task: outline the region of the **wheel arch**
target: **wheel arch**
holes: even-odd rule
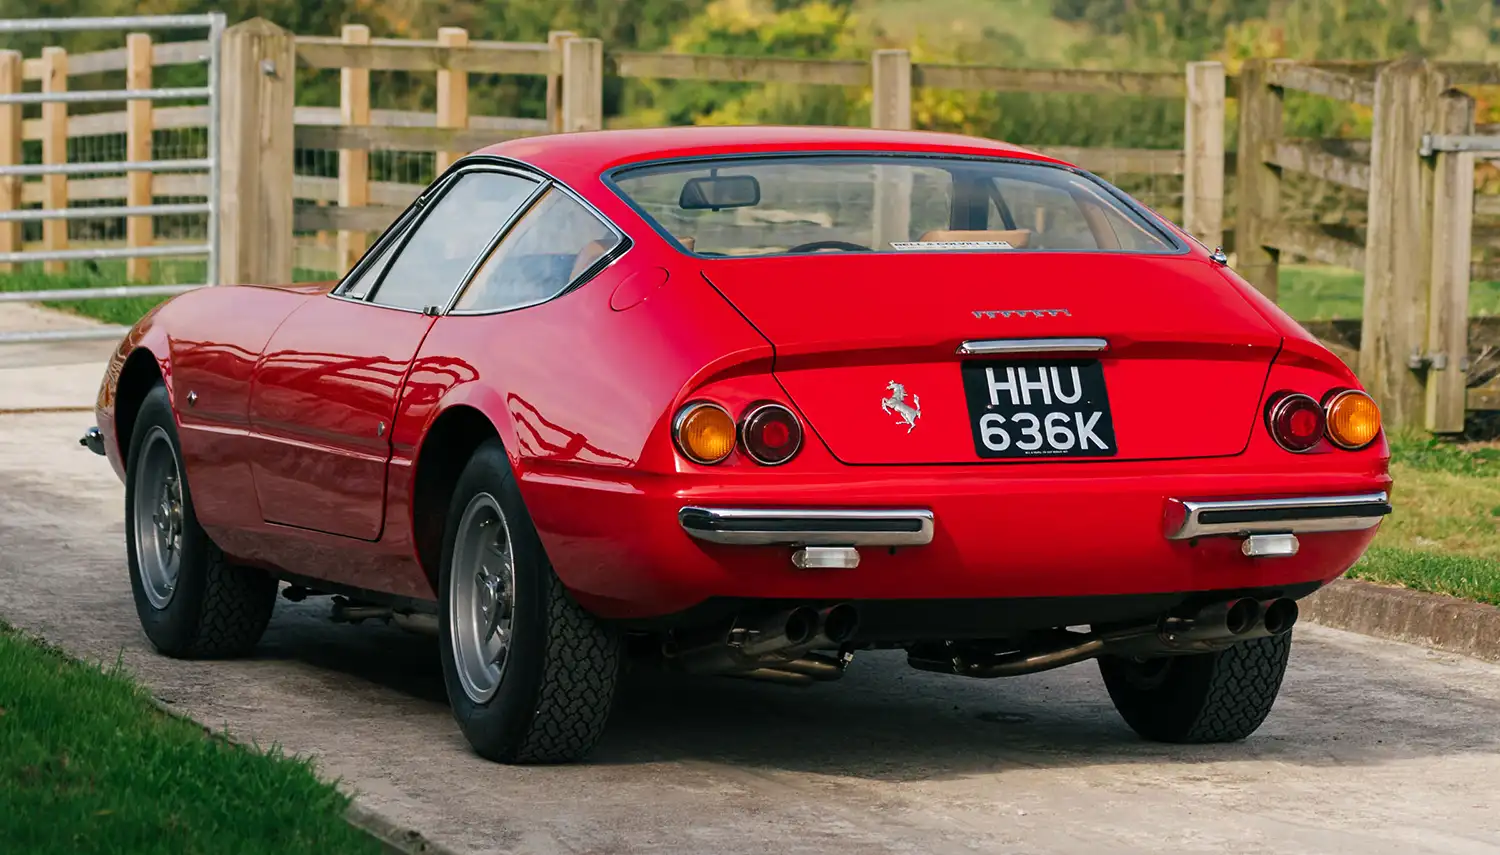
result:
[[[456,404],[443,410],[435,419],[423,437],[416,456],[412,505],[413,540],[419,561],[433,588],[437,589],[445,526],[445,518],[457,481],[476,449],[489,439],[501,437],[501,433],[491,418],[478,408],[465,404]]]
[[[115,440],[122,468],[126,467],[130,443],[139,410],[145,398],[157,384],[166,385],[166,372],[163,371],[160,358],[147,346],[138,346],[131,352],[122,365],[115,388],[114,405]]]

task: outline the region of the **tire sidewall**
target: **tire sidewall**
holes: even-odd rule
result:
[[[132,592],[138,616],[146,635],[158,649],[170,655],[181,655],[187,651],[196,637],[207,579],[205,570],[214,560],[214,546],[197,521],[181,452],[178,432],[166,388],[159,384],[146,395],[137,416],[126,457],[125,514],[127,554]],[[171,599],[163,609],[157,609],[147,598],[139,566],[139,545],[136,540],[135,509],[140,457],[146,438],[154,427],[161,427],[166,433],[177,466],[182,494],[182,546],[177,583]]]
[[[481,444],[457,481],[447,515],[439,577],[440,608],[439,613],[441,658],[445,684],[453,713],[467,739],[481,755],[500,760],[511,759],[519,749],[531,725],[535,702],[545,675],[549,632],[548,595],[551,569],[523,503],[504,450],[498,439]],[[511,542],[515,585],[511,640],[499,686],[485,703],[476,703],[467,695],[459,678],[452,638],[449,605],[458,526],[472,498],[486,492],[495,498],[505,518]]]

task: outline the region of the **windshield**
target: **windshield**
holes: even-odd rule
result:
[[[628,168],[612,175],[612,184],[655,225],[687,251],[706,256],[757,256],[805,252],[960,252],[1071,251],[1157,253],[1178,251],[1173,239],[1101,183],[1071,170],[1038,162],[882,155],[878,156],[785,156],[685,161]]]

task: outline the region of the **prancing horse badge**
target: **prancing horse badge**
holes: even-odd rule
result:
[[[896,413],[900,420],[897,424],[904,424],[907,428],[907,433],[911,432],[921,414],[919,396],[913,395],[909,404],[906,400],[907,393],[903,384],[891,380],[886,387],[891,392],[890,396],[883,399],[881,405],[883,411],[887,413]]]

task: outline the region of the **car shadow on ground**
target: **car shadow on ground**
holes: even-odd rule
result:
[[[650,663],[633,663],[622,685],[608,730],[589,762],[617,766],[678,761],[720,762],[744,767],[902,782],[998,773],[1005,769],[1266,760],[1316,767],[1386,763],[1412,757],[1500,751],[1500,711],[1500,698],[1481,696],[1345,646],[1306,637],[1294,647],[1293,664],[1276,709],[1260,731],[1242,743],[1205,746],[1161,745],[1140,740],[1116,715],[1092,662],[1028,677],[984,681],[934,675],[910,670],[900,652],[860,653],[842,681],[800,688],[736,679],[667,673]],[[312,601],[290,608],[283,602],[257,658],[299,661],[324,673],[332,689],[352,690],[351,677],[379,693],[379,687],[444,713],[433,720],[450,727],[435,640],[386,626],[335,626]]]

